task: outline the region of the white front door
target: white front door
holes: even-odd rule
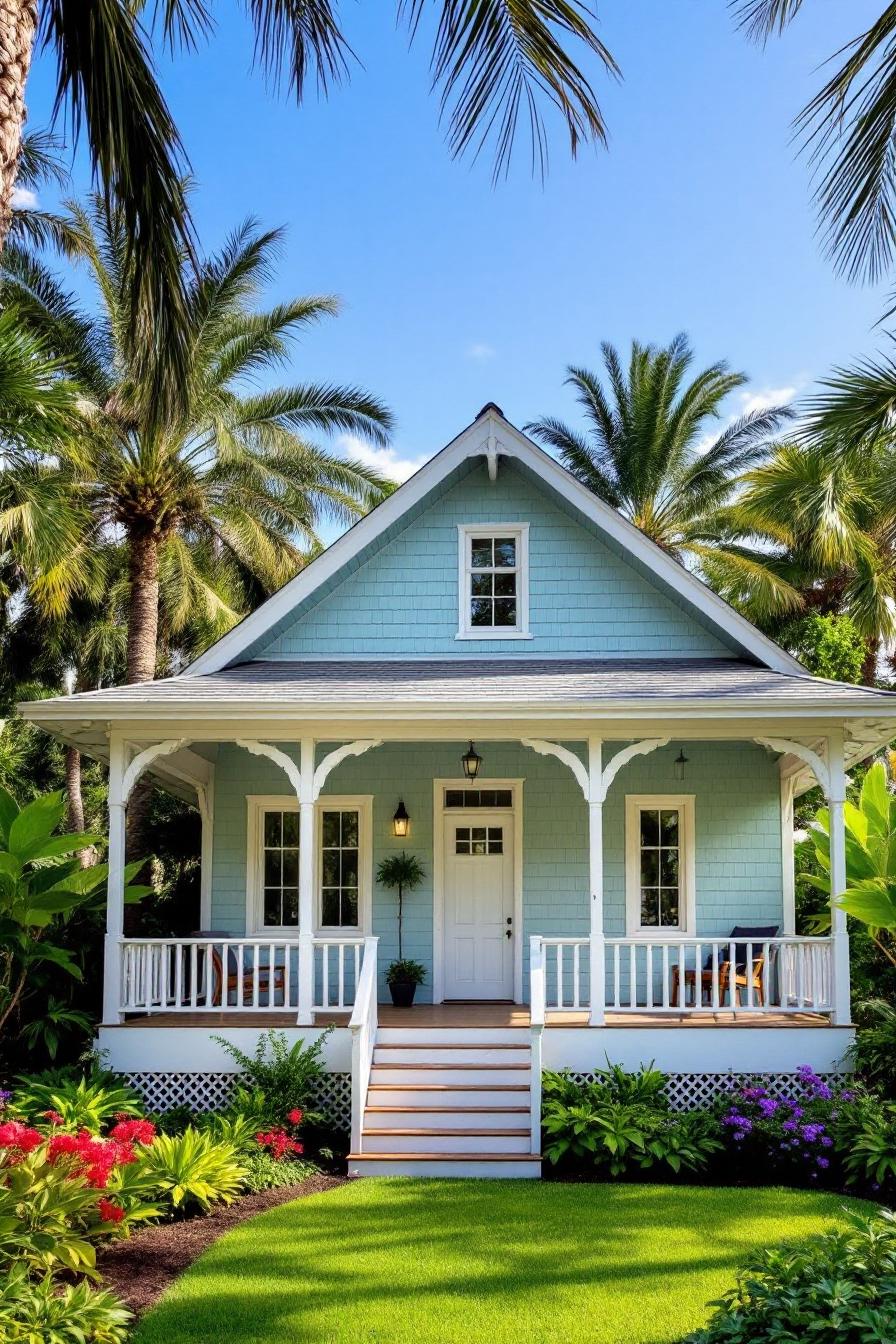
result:
[[[444,944],[445,958],[444,997],[448,999],[513,1000],[514,955],[514,813],[477,811],[450,810],[443,815],[445,868],[444,881]]]

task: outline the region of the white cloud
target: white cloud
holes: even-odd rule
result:
[[[338,442],[346,457],[357,461],[400,483],[404,482],[420,468],[428,459],[428,454],[417,457],[402,457],[394,447],[377,447],[366,442],[357,436],[343,433],[339,438]]]
[[[740,402],[739,415],[745,415],[772,408],[786,405],[793,401],[799,390],[795,385],[772,388],[765,388],[752,392],[742,391],[737,395]]]
[[[468,346],[465,352],[467,358],[479,362],[485,362],[494,358],[496,354],[495,348],[486,342],[482,341],[475,341]]]
[[[38,198],[35,192],[27,188],[16,186],[13,191],[11,201],[12,207],[16,209],[33,209],[37,207],[38,203]]]

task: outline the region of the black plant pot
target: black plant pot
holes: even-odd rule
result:
[[[403,980],[389,983],[389,987],[393,1005],[397,1007],[408,1007],[412,1006],[417,985],[414,981]]]

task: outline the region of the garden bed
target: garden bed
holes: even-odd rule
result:
[[[345,1183],[345,1179],[319,1172],[296,1184],[242,1196],[229,1205],[217,1207],[209,1214],[144,1228],[125,1240],[107,1243],[98,1257],[97,1266],[107,1285],[115,1291],[138,1317],[156,1302],[170,1285],[177,1278],[221,1236],[245,1220],[284,1203],[337,1188]]]

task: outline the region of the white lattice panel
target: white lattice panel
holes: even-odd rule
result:
[[[720,1094],[751,1084],[762,1084],[772,1096],[783,1097],[800,1091],[801,1085],[797,1072],[768,1074],[736,1074],[726,1073],[685,1074],[681,1073],[669,1075],[666,1090],[672,1109],[681,1111],[707,1106]],[[595,1072],[575,1072],[570,1075],[578,1082],[594,1082],[598,1076]],[[845,1080],[846,1074],[824,1074],[825,1081],[832,1085]]]
[[[176,1106],[185,1105],[195,1112],[212,1111],[226,1106],[241,1075],[233,1073],[142,1072],[123,1074],[126,1081],[140,1094],[147,1109],[152,1112],[164,1113]],[[349,1130],[351,1121],[351,1075],[347,1073],[326,1073],[321,1079],[316,1092],[315,1105],[335,1128]]]

